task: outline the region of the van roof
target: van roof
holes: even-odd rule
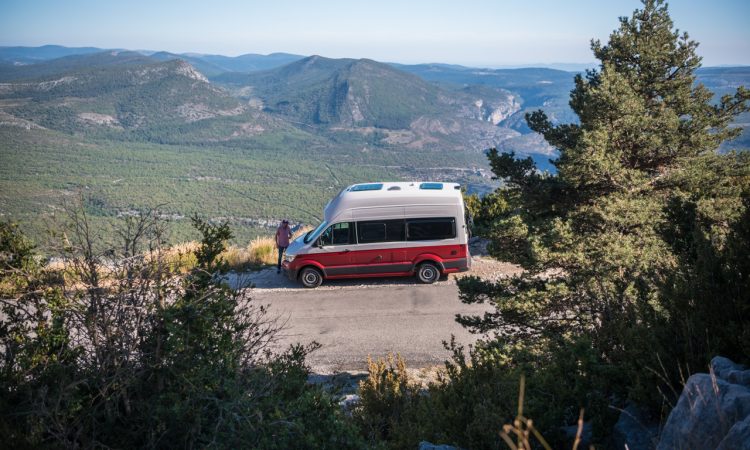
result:
[[[443,204],[450,205],[460,205],[463,201],[459,183],[429,182],[377,182],[354,184],[344,189],[333,199],[329,202],[324,211],[325,219],[329,221],[347,209],[362,208],[391,205],[395,206],[420,204],[427,205]]]
[[[375,182],[355,184],[347,187],[338,195],[349,196],[353,198],[397,198],[406,196],[429,197],[446,197],[450,198],[461,197],[460,184],[429,181],[426,182],[417,181],[413,182]]]

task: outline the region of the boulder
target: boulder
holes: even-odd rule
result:
[[[741,422],[735,423],[721,442],[717,448],[717,450],[750,450],[750,415]]]
[[[711,364],[711,370],[717,377],[725,380],[731,383],[750,387],[750,369],[742,365],[737,364],[726,358],[718,356],[712,359]]]
[[[629,404],[621,413],[613,431],[613,448],[620,450],[654,450],[658,442],[659,425],[649,418],[634,404]]]
[[[659,450],[683,449],[749,449],[750,423],[750,371],[743,366],[735,364],[726,358],[716,357],[711,362],[711,374],[695,374],[689,378],[677,403],[664,426],[658,447]]]

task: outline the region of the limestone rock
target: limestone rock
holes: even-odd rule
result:
[[[618,450],[628,449],[629,450],[651,450],[655,449],[658,442],[658,434],[659,428],[658,424],[647,418],[637,406],[630,403],[622,412],[614,428],[613,433],[614,448]]]
[[[750,415],[741,422],[735,423],[721,442],[717,448],[717,450],[750,450]]]
[[[750,386],[747,382],[750,377],[750,371],[724,358],[717,357],[711,362],[712,374],[695,374],[689,378],[675,407],[670,414],[661,436],[658,449],[663,450],[696,448],[697,449],[750,449],[747,438],[750,434]]]

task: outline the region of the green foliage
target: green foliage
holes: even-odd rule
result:
[[[35,266],[21,270],[10,263],[2,266],[2,297],[0,381],[0,429],[7,445],[16,448],[41,447],[84,447],[151,448],[162,447],[261,448],[360,448],[361,440],[341,413],[335,400],[321,388],[308,385],[305,358],[318,344],[293,346],[285,352],[273,354],[268,347],[278,330],[275,320],[247,297],[215,284],[209,271],[218,267],[216,259],[231,233],[226,224],[212,225],[196,218],[195,222],[202,233],[198,266],[187,277],[177,277],[160,258],[160,224],[147,217],[132,220],[129,228],[122,230],[125,253],[97,253],[91,239],[85,211],[71,213],[67,260],[68,270],[75,272],[75,283]],[[30,257],[30,248],[16,228],[2,224],[3,261],[17,262]],[[143,259],[144,244],[151,252]],[[6,283],[19,277],[24,283]]]
[[[35,263],[33,256],[35,247],[18,229],[18,225],[13,223],[0,222],[0,267],[9,275],[9,270],[28,270],[32,269]]]
[[[612,417],[606,399],[592,394],[591,386],[606,382],[607,368],[599,363],[589,342],[584,337],[555,343],[553,353],[521,344],[513,347],[499,346],[493,342],[481,342],[467,352],[453,341],[447,346],[453,355],[438,380],[421,391],[409,375],[402,359],[370,362],[368,379],[360,383],[361,402],[354,414],[355,421],[367,438],[390,448],[416,448],[421,440],[467,448],[501,449],[507,447],[500,435],[503,425],[513,422],[518,407],[519,379],[525,375],[527,386],[524,410],[526,416],[533,418],[535,428],[545,430],[545,438],[557,448],[569,446],[573,440],[559,428],[560,417],[573,424],[578,418],[581,407],[585,409],[587,419],[599,424]]]
[[[535,374],[555,397],[572,388],[578,401],[567,405],[599,409],[606,403],[622,404],[628,397],[653,408],[655,413],[672,400],[669,393],[679,391],[681,373],[703,370],[712,355],[721,354],[742,362],[750,360],[748,352],[747,225],[750,160],[746,154],[716,154],[718,146],[741,131],[728,125],[749,107],[750,92],[741,87],[712,104],[712,94],[694,79],[700,63],[695,42],[674,30],[665,3],[646,0],[642,9],[623,19],[605,46],[594,40],[591,47],[602,66],[576,78],[569,105],[580,119],[579,123],[554,125],[541,110],[527,116],[528,125],[559,150],[556,175],[539,174],[531,160],[516,160],[512,154],[488,153],[493,172],[507,184],[498,196],[506,202],[488,227],[495,253],[525,267],[524,275],[492,283],[468,277],[458,282],[463,302],[491,304],[495,310],[482,316],[460,316],[459,322],[476,332],[491,333],[481,345],[495,350],[513,365],[522,364],[531,353],[541,362]],[[551,408],[543,417],[548,427],[572,424],[572,413]],[[566,373],[573,386],[542,381],[565,378]]]
[[[374,361],[368,356],[368,378],[360,382],[359,389],[360,400],[353,414],[353,418],[367,440],[374,443],[393,439],[394,434],[403,424],[405,412],[418,400],[419,388],[410,378],[406,370],[406,364],[401,356],[389,354],[386,359],[380,358]]]

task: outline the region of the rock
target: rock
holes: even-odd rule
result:
[[[747,438],[750,434],[750,385],[735,383],[746,381],[750,375],[742,366],[733,363],[725,358],[713,358],[711,365],[712,374],[695,374],[689,378],[675,407],[670,414],[662,433],[658,450],[685,449],[714,449],[718,448],[731,449],[748,449]]]
[[[750,371],[747,367],[740,364],[737,364],[726,358],[718,356],[712,359],[711,364],[711,369],[717,378],[723,379],[731,383],[738,384],[750,387]]]
[[[750,415],[741,422],[735,423],[721,442],[716,450],[750,450]]]
[[[419,450],[460,450],[456,447],[452,446],[443,444],[444,445],[438,445],[425,441],[421,441],[419,445]]]
[[[469,239],[470,254],[473,256],[486,256],[489,254],[488,249],[488,245],[492,242],[488,239],[477,236],[475,236]]]
[[[613,440],[614,448],[618,450],[628,449],[629,450],[651,450],[655,449],[658,442],[658,437],[659,425],[646,417],[646,416],[636,405],[630,404],[622,411],[613,431]]]

